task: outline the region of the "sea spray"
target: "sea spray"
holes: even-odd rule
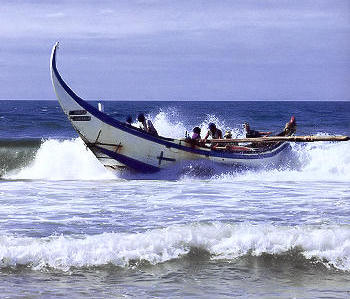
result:
[[[44,141],[37,152],[33,161],[30,165],[16,171],[10,172],[5,175],[5,179],[34,179],[57,180],[68,180],[72,179],[79,180],[90,180],[113,179],[117,177],[106,169],[104,167],[85,146],[83,142],[80,138],[62,141],[53,139]]]
[[[335,180],[350,181],[350,173],[348,169],[350,165],[350,145],[346,143],[335,143],[327,142],[307,144],[291,144],[293,150],[287,154],[282,165],[274,168],[244,169],[235,166],[215,164],[209,161],[183,161],[160,171],[159,175],[144,175],[126,171],[112,173],[104,167],[84,145],[81,139],[77,139],[61,141],[57,140],[47,140],[43,142],[37,152],[30,150],[30,159],[17,165],[17,169],[8,171],[2,177],[9,179],[34,179],[63,180],[67,179],[82,180],[114,179],[119,176],[128,179],[189,179],[235,180],[250,181],[257,180],[280,181],[301,180],[305,181],[310,180],[330,181]]]
[[[243,171],[233,171],[228,168],[214,174],[210,179],[216,179],[224,181],[238,180],[243,181],[253,181],[257,180],[270,181],[333,181],[350,182],[350,143],[318,142],[319,143],[297,144],[291,144],[293,150],[279,167],[267,169],[262,168],[253,170],[247,169]]]
[[[275,167],[255,169],[243,169],[235,166],[215,164],[209,161],[184,161],[165,169],[158,175],[143,175],[127,172],[119,173],[118,171],[113,174],[105,169],[85,146],[81,139],[63,140],[53,139],[43,140],[39,148],[23,150],[25,158],[23,163],[20,158],[22,152],[14,151],[10,148],[2,148],[6,153],[10,153],[15,158],[10,161],[5,154],[2,177],[10,179],[37,179],[58,180],[73,179],[77,180],[114,179],[118,176],[128,179],[184,179],[188,177],[194,179],[245,180],[267,180],[271,181],[306,180],[316,180],[329,181],[333,180],[350,181],[350,173],[348,169],[350,165],[350,142],[339,143],[327,142],[303,143],[291,143],[292,151],[285,155],[283,163]],[[191,132],[193,126],[185,125],[186,121],[181,119],[181,113],[176,108],[167,108],[148,116],[154,123],[160,135],[175,138],[181,138],[185,136],[185,132]],[[198,124],[202,129],[202,137],[204,137],[209,123],[214,121],[223,131],[231,130],[234,137],[243,137],[243,130],[239,124],[234,127],[227,126],[225,120],[221,120],[213,114],[206,114],[202,122]],[[6,163],[13,165],[9,168]]]
[[[171,111],[170,114],[164,111],[160,111],[153,119],[154,127],[158,129],[158,134],[162,136],[174,138],[184,138],[185,136],[185,132],[189,130],[185,128],[185,127],[182,121],[178,120],[180,119],[180,115],[175,111]]]
[[[223,135],[226,131],[230,130],[235,138],[236,137],[243,136],[243,130],[241,126],[237,124],[237,126],[233,127],[227,125],[225,121],[221,119],[214,114],[206,114],[196,123],[192,121],[188,125],[189,121],[187,119],[183,119],[183,115],[175,108],[170,108],[166,109],[160,109],[160,111],[154,115],[147,115],[152,121],[155,127],[158,131],[159,135],[166,137],[177,138],[184,138],[187,130],[189,135],[192,135],[192,129],[196,126],[201,127],[201,135],[203,139],[208,130],[209,123],[215,123],[219,129],[223,130]],[[137,122],[133,124],[137,126]]]
[[[89,170],[100,164],[95,157],[74,139],[77,135],[56,101],[1,101],[1,139],[19,140],[36,138],[40,141],[33,149],[33,155],[23,155],[25,164],[11,164],[27,151],[27,146],[14,147],[3,144],[4,163],[17,171],[32,169],[35,178],[39,169],[46,179],[13,180],[2,177],[0,183],[0,286],[2,297],[54,297],[64,293],[74,298],[165,297],[215,297],[284,298],[346,298],[349,294],[350,277],[349,262],[349,232],[350,198],[347,174],[349,149],[346,143],[329,143],[291,144],[291,156],[287,155],[286,163],[274,169],[249,170],[196,161],[184,161],[145,179],[130,172],[127,180],[119,178],[123,173],[118,173],[116,179],[97,181]],[[197,102],[105,101],[105,112],[124,122],[128,114],[134,117],[139,112],[147,113],[163,136],[183,137],[186,129],[189,133],[194,126],[201,126],[204,135],[209,122],[214,121],[222,130],[235,129],[242,135],[241,124],[247,120],[254,129],[279,133],[292,114],[296,116],[298,124],[298,135],[316,134],[320,132],[349,135],[350,102]],[[52,181],[50,177],[56,162],[67,166],[71,165],[77,171],[69,175],[70,181],[64,180],[65,174]],[[36,154],[41,147],[52,153],[53,158],[48,163]],[[55,153],[63,145],[67,150],[64,156]],[[81,172],[88,174],[91,179],[82,180]],[[32,168],[37,161],[38,168]]]

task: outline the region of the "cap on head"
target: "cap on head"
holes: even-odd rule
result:
[[[227,138],[232,138],[232,134],[231,131],[226,131],[224,137]]]
[[[215,130],[216,129],[216,125],[213,123],[209,123],[208,128],[211,130]]]
[[[137,118],[139,122],[144,122],[145,121],[145,117],[143,113],[141,113],[137,116],[139,117]]]

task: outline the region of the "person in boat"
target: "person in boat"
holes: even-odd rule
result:
[[[246,138],[252,138],[265,137],[271,135],[271,132],[267,132],[252,130],[248,122],[245,122],[244,124],[244,128],[246,132]]]
[[[224,139],[232,139],[232,133],[229,129],[228,131],[226,131],[224,135]],[[237,145],[237,143],[235,142],[231,142],[233,143],[225,143],[227,148],[227,146]]]
[[[192,131],[193,133],[191,137],[190,136],[186,137],[186,141],[192,145],[202,145],[201,142],[201,129],[198,127],[194,127]]]
[[[156,136],[158,136],[158,134],[151,121],[151,120],[146,119],[143,113],[140,113],[137,118],[139,123],[140,123],[140,128],[150,134]]]
[[[224,139],[232,139],[232,134],[230,130],[229,130],[227,131],[226,131],[224,135]],[[237,144],[235,143],[228,143],[227,145],[227,143],[224,145],[226,150],[231,150],[231,148],[235,145]]]
[[[287,122],[283,131],[284,135],[285,136],[289,136],[295,134],[297,125],[296,122],[296,120],[294,116],[293,115],[288,123]]]
[[[193,133],[191,139],[191,140],[199,142],[201,139],[201,129],[199,127],[195,127],[194,129],[193,127]]]
[[[225,150],[231,152],[235,152],[240,151],[238,152],[246,151],[250,151],[251,149],[247,147],[243,146],[239,146],[237,142],[233,142],[231,143],[225,144]],[[226,131],[224,137],[226,139],[232,139],[232,135],[231,131]]]
[[[211,139],[223,139],[222,132],[220,129],[218,129],[214,123],[210,123],[208,127],[209,130],[208,131],[206,135],[202,141],[204,145],[205,144],[208,138],[211,137]],[[211,148],[214,149],[218,146],[218,143],[214,143],[216,144],[211,144]]]
[[[297,126],[295,117],[293,116],[292,115],[290,121],[286,123],[284,128],[283,131],[276,135],[277,136],[290,136],[294,134],[295,134]]]
[[[132,118],[129,114],[129,116],[127,116],[126,121],[127,124],[131,126],[132,124]]]
[[[224,135],[224,138],[227,139],[232,139],[232,135],[231,131],[226,131]]]

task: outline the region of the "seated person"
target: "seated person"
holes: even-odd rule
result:
[[[271,133],[272,132],[268,132],[256,131],[251,129],[249,123],[245,122],[244,124],[244,128],[246,132],[246,138],[252,138],[265,137],[270,135]]]
[[[213,139],[222,139],[222,131],[216,127],[217,126],[213,123],[210,123],[208,127],[209,130],[208,131],[205,137],[204,136],[204,141],[206,141],[209,137],[209,136]]]
[[[195,141],[198,141],[198,143],[201,139],[201,135],[200,137],[201,131],[202,130],[198,127],[195,127],[193,130],[193,134],[191,139]]]
[[[158,134],[151,121],[146,119],[143,113],[140,113],[138,116],[138,122],[140,122],[140,128],[150,134],[156,136],[158,136]]]
[[[293,115],[288,123],[287,122],[283,131],[284,135],[285,136],[289,136],[295,134],[296,130],[296,126],[297,126],[295,117]]]
[[[297,125],[296,122],[296,120],[294,116],[293,115],[288,123],[286,123],[286,124],[283,131],[280,133],[276,135],[278,136],[290,136],[294,134],[295,134]]]
[[[201,140],[201,135],[200,137],[201,129],[198,127],[194,127],[192,133],[193,131],[192,137],[188,136],[187,138],[186,136],[186,142],[190,143],[192,145],[202,145]]]
[[[202,141],[205,145],[205,143],[209,137],[209,136],[213,139],[222,139],[222,131],[216,127],[217,126],[213,123],[210,123],[208,127],[209,130],[208,131],[206,135]],[[213,144],[212,142],[211,147],[211,148],[215,149],[218,145],[218,143]]]
[[[224,135],[224,138],[227,139],[232,139],[232,135],[231,131],[226,131]],[[234,142],[231,142],[233,143],[225,143],[225,148],[227,149],[231,148],[232,145],[236,145],[238,143]]]
[[[126,121],[127,124],[131,126],[132,124],[132,118],[129,114],[129,116],[127,116]]]
[[[225,144],[225,150],[232,152],[237,151],[241,152],[244,151],[251,151],[251,149],[247,147],[241,146],[239,146],[237,142],[230,142]],[[224,137],[226,139],[232,139],[232,135],[231,131],[226,131]]]
[[[232,139],[232,135],[231,131],[226,131],[224,135],[224,138],[227,139]]]

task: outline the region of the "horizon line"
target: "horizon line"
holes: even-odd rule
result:
[[[83,99],[87,101],[101,102],[105,101],[110,102],[116,102],[120,101],[127,102],[148,102],[146,101],[153,102],[350,102],[350,99],[321,99],[323,100],[317,99],[318,100],[312,99],[291,100],[289,99],[259,99],[243,100],[239,99],[235,100],[215,100],[195,99],[191,100],[187,99],[175,99],[171,100],[149,99]],[[0,98],[0,101],[58,101],[54,98],[46,99],[19,98],[10,99],[5,98]]]

